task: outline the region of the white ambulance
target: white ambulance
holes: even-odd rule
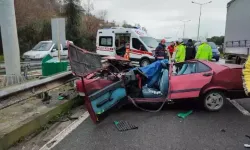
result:
[[[126,49],[126,44],[128,44],[129,42],[130,48],[130,60],[133,61],[138,61],[140,65],[141,66],[145,66],[149,64],[154,61],[153,52],[156,48],[158,45],[158,43],[155,38],[149,36],[145,31],[135,28],[134,28],[112,27],[108,29],[102,29],[98,30],[96,43],[97,53],[104,56],[114,56],[118,55],[123,57],[125,55]]]

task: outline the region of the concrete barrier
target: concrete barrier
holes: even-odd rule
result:
[[[56,105],[52,106],[48,106],[44,105],[39,102],[34,105],[34,111],[33,109],[32,112],[28,112],[32,114],[33,115],[27,116],[27,112],[23,111],[21,111],[21,104],[16,106],[14,105],[4,109],[8,109],[6,110],[1,110],[0,114],[4,111],[6,112],[11,111],[15,108],[15,113],[24,113],[22,114],[18,114],[14,119],[10,118],[14,121],[8,120],[4,120],[7,119],[0,118],[0,150],[6,150],[13,145],[24,138],[25,137],[35,132],[37,132],[43,127],[50,121],[55,119],[58,115],[68,112],[73,106],[77,104],[78,105],[83,102],[80,98],[75,98],[58,102]],[[28,107],[35,102],[33,100],[32,102],[24,103]],[[10,114],[14,112],[9,112]],[[23,119],[21,115],[23,115]],[[9,108],[12,107],[14,108]]]

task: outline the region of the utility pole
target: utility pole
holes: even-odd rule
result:
[[[3,46],[4,58],[5,62],[6,76],[4,85],[9,85],[22,82],[21,70],[20,65],[20,53],[18,39],[17,35],[16,18],[15,13],[14,0],[0,0],[0,21]]]
[[[199,19],[198,30],[197,41],[199,41],[200,28],[200,24],[202,12],[202,6],[213,2],[211,1],[204,3],[200,3],[192,1],[193,4],[196,4],[200,6],[200,12]]]
[[[183,20],[179,20],[182,22],[183,22],[184,26],[183,31],[183,38],[185,38],[185,31],[186,23],[192,21],[190,20],[185,20],[187,21]]]

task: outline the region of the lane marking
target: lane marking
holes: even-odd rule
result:
[[[75,129],[84,121],[89,117],[89,113],[86,111],[84,114],[79,117],[79,119],[73,122],[67,127],[53,138],[48,142],[41,148],[38,150],[51,150],[53,148],[59,143],[68,135]]]
[[[242,108],[242,104],[241,106],[237,101],[228,99],[228,101],[236,107],[243,115],[250,116],[249,110],[248,112],[243,106]]]

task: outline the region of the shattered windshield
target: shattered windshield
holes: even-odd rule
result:
[[[150,48],[155,48],[159,45],[158,44],[157,40],[151,37],[140,37],[145,44]]]
[[[51,46],[52,46],[52,42],[40,42],[31,50],[36,51],[46,51],[50,50]]]

